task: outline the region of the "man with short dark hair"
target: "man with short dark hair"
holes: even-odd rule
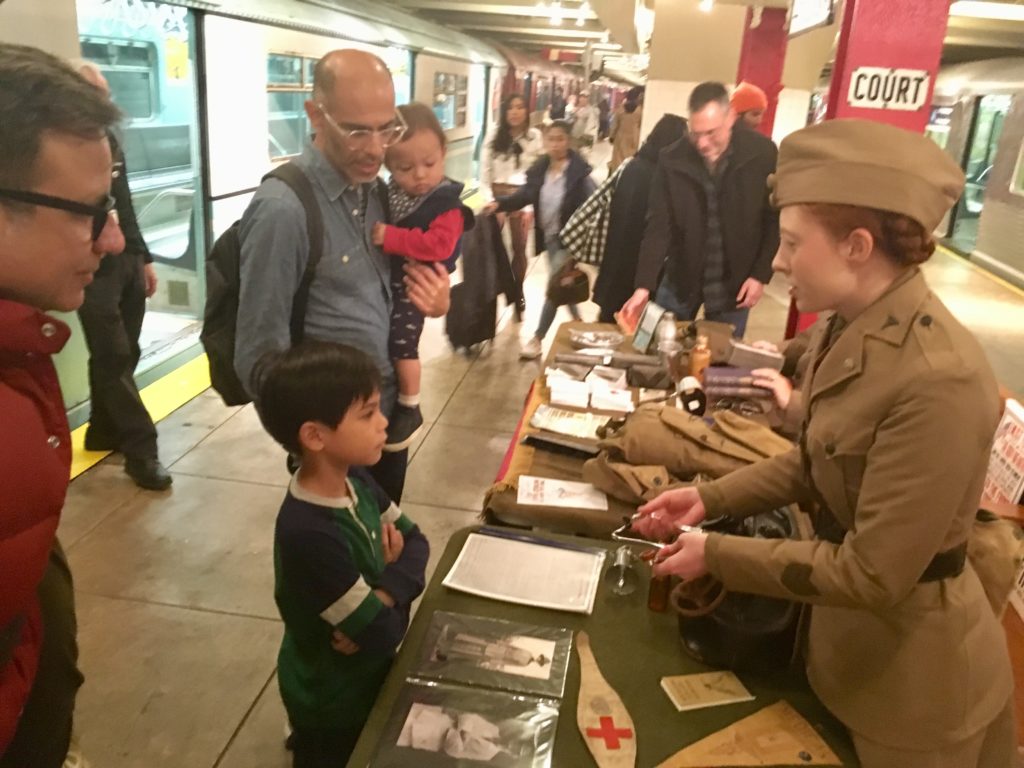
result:
[[[635,321],[653,292],[657,303],[683,319],[694,319],[702,305],[707,319],[732,323],[737,337],[743,337],[749,311],[760,299],[772,273],[771,263],[779,242],[778,215],[769,202],[767,178],[774,171],[777,149],[769,139],[753,131],[733,129],[736,116],[730,107],[728,93],[721,83],[708,82],[698,85],[690,95],[689,137],[662,150],[652,188],[644,238],[641,246],[634,293],[621,310],[628,320]]]
[[[68,752],[75,695],[82,681],[76,662],[74,603],[70,572],[55,535],[68,483],[71,458],[70,436],[58,380],[51,358],[66,343],[71,331],[60,321],[41,313],[46,310],[75,311],[105,254],[123,251],[124,239],[112,212],[111,183],[113,164],[107,133],[120,116],[115,106],[64,62],[37,49],[0,43],[0,392],[0,690],[0,766],[14,768],[49,768],[62,765]]]
[[[405,129],[396,110],[392,75],[377,56],[357,50],[339,50],[326,54],[315,66],[312,98],[304,104],[315,133],[301,155],[293,161],[309,179],[324,222],[324,249],[310,288],[304,327],[306,337],[351,345],[370,355],[382,374],[381,407],[389,417],[397,399],[396,381],[388,349],[391,303],[389,260],[372,241],[373,226],[386,218],[376,179],[387,147],[399,141]],[[235,355],[236,372],[252,394],[259,390],[255,377],[256,363],[267,351],[287,349],[291,344],[290,321],[294,297],[310,254],[304,208],[294,192],[282,180],[269,179],[262,184],[241,219],[240,288]],[[408,298],[426,316],[440,316],[448,310],[449,278],[443,265],[409,264],[405,267]],[[408,451],[386,453],[371,471],[375,479],[396,503],[401,498],[408,455]]]

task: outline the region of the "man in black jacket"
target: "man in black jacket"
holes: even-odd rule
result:
[[[697,85],[689,100],[690,120],[688,137],[662,150],[653,184],[645,232],[641,246],[634,294],[622,308],[627,319],[635,321],[653,292],[655,302],[684,319],[693,319],[702,305],[705,318],[734,324],[737,337],[743,336],[750,308],[758,302],[772,273],[771,263],[779,242],[778,215],[770,205],[767,178],[775,169],[777,149],[771,141],[755,131],[733,130],[735,115],[730,109],[728,92],[722,84],[710,82]]]
[[[158,460],[157,430],[142,401],[134,379],[134,371],[140,359],[139,341],[145,310],[145,299],[155,294],[157,280],[150,253],[140,231],[132,205],[123,154],[112,135],[110,141],[116,167],[112,190],[120,225],[124,233],[126,246],[121,254],[108,254],[85,292],[85,300],[78,312],[89,352],[90,422],[84,439],[87,450],[120,450],[124,455],[126,472],[140,487],[151,490],[164,490],[172,484],[172,477]],[[100,70],[89,62],[78,68],[83,78],[109,95],[109,87]]]

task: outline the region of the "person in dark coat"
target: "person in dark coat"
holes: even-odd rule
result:
[[[771,140],[755,131],[732,128],[736,119],[723,84],[710,82],[699,85],[690,96],[689,136],[662,151],[651,190],[647,222],[639,259],[634,294],[622,309],[627,321],[637,321],[649,297],[683,319],[693,319],[703,305],[705,318],[734,324],[737,337],[743,336],[749,310],[759,301],[772,274],[772,260],[779,244],[779,219],[769,200],[767,182],[775,167],[778,150]]]
[[[657,123],[638,152],[622,169],[611,200],[608,235],[599,274],[594,286],[593,299],[601,308],[599,322],[613,323],[615,314],[632,295],[640,246],[644,233],[648,201],[652,182],[661,150],[686,136],[686,120],[674,114],[665,114]]]
[[[549,115],[552,120],[562,120],[566,119],[566,112],[567,102],[564,96],[563,89],[558,85],[554,90],[551,102],[549,108]]]
[[[90,417],[85,437],[85,449],[99,451],[120,450],[124,456],[124,469],[137,485],[147,490],[166,490],[172,483],[172,476],[159,461],[156,427],[141,398],[134,376],[141,354],[139,342],[148,297],[156,292],[157,279],[152,257],[143,237],[133,208],[124,155],[112,134],[109,139],[117,171],[112,184],[112,193],[126,245],[121,253],[107,255],[85,293],[85,299],[78,312],[89,353]],[[78,69],[84,79],[110,98],[109,85],[97,66],[86,62]]]
[[[564,121],[555,121],[546,128],[544,135],[546,153],[526,173],[526,183],[511,195],[498,198],[484,209],[486,213],[515,211],[532,204],[535,211],[535,241],[538,253],[543,249],[547,254],[550,273],[553,274],[565,264],[568,255],[559,238],[559,233],[571,216],[595,190],[596,186],[591,177],[592,168],[582,157],[570,148],[571,125]],[[524,343],[520,355],[523,359],[533,359],[541,356],[543,340],[557,313],[557,306],[546,298],[536,333]],[[570,304],[568,308],[574,319],[580,319],[578,306]]]

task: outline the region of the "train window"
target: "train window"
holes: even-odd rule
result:
[[[443,128],[450,129],[466,126],[468,121],[467,105],[468,91],[468,77],[459,75],[439,72],[435,74],[434,83],[433,110]]]
[[[300,154],[304,143],[311,130],[304,106],[312,91],[313,70],[316,60],[310,58],[285,54],[269,54],[267,59],[268,137],[268,152],[272,161]]]
[[[987,199],[987,186],[991,178],[996,152],[1005,120],[1011,105],[1011,97],[1000,94],[989,94],[975,100],[970,140],[964,159],[964,169],[966,180],[964,192],[954,210],[951,244],[958,250],[968,254],[974,251],[978,234],[981,215]]]
[[[111,89],[112,98],[130,119],[151,119],[157,110],[157,102],[155,71],[156,67],[156,50],[152,44],[89,38],[82,38],[81,43],[82,55],[100,68]]]
[[[290,87],[301,87],[303,83],[303,62],[301,57],[289,55],[269,54],[267,62],[267,79],[268,87],[279,86]]]
[[[269,91],[268,96],[268,137],[270,158],[277,159],[297,155],[301,153],[304,142],[311,130],[304,106],[309,94],[305,91]]]

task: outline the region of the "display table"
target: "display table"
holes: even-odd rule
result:
[[[550,402],[550,392],[546,386],[542,368],[528,395],[524,411],[505,457],[496,482],[484,499],[483,518],[488,523],[529,528],[539,528],[560,533],[608,538],[611,532],[622,525],[623,518],[631,516],[637,508],[610,496],[608,511],[580,510],[531,506],[520,506],[517,502],[517,482],[521,474],[581,482],[584,460],[522,444],[523,437],[540,431],[530,425],[530,421],[539,406]],[[613,331],[618,329],[614,325],[568,321],[559,327],[544,365],[552,365],[557,353],[575,352],[569,340],[569,331],[575,329]],[[781,423],[781,417],[771,412],[764,420],[770,424]],[[627,337],[619,351],[634,352]],[[637,392],[633,390],[636,404]]]
[[[560,612],[505,603],[450,590],[441,584],[473,528],[466,528],[451,537],[418,608],[416,616],[348,765],[352,768],[368,766],[408,671],[415,663],[433,612],[441,610],[586,631],[601,672],[623,701],[636,726],[639,768],[650,768],[689,745],[783,698],[816,728],[846,766],[859,766],[844,728],[824,708],[809,689],[801,670],[788,670],[765,676],[740,673],[739,677],[755,697],[755,701],[678,713],[659,685],[663,676],[709,671],[682,651],[674,613],[654,613],[646,608],[648,568],[638,563],[641,585],[631,596],[617,596],[601,583],[592,616]],[[553,768],[583,768],[594,765],[576,725],[576,715],[580,660],[574,651],[562,702],[552,763]],[[575,542],[615,549],[614,541],[582,541],[576,537]]]

